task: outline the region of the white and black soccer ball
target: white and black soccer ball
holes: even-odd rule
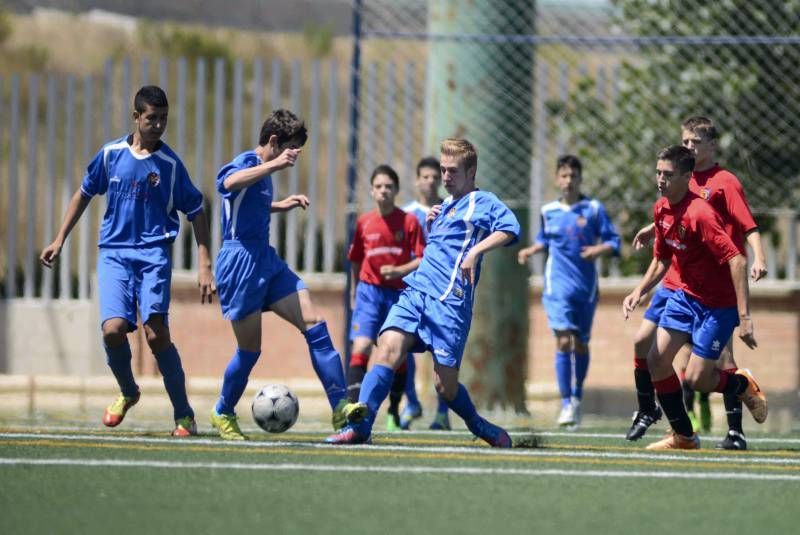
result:
[[[251,407],[253,417],[256,423],[264,430],[271,433],[279,433],[287,431],[297,420],[299,413],[299,402],[297,397],[284,385],[273,384],[265,386],[258,391],[253,400]]]

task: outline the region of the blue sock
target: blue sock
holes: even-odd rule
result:
[[[154,355],[161,373],[166,390],[173,406],[175,420],[188,416],[194,418],[194,413],[189,404],[185,384],[185,377],[178,352],[174,344],[170,344],[166,349]]]
[[[448,402],[449,407],[464,420],[469,430],[478,436],[481,436],[479,432],[478,423],[481,419],[465,387],[459,383],[456,397],[452,401]]]
[[[390,368],[384,365],[376,364],[369,371],[362,382],[359,398],[359,402],[364,403],[368,406],[369,413],[363,423],[358,425],[358,431],[368,436],[371,432],[374,422],[376,416],[380,406],[387,397],[391,388],[394,376],[394,371]]]
[[[225,371],[220,397],[215,407],[216,414],[234,414],[236,406],[244,392],[247,384],[249,376],[261,353],[260,351],[252,352],[237,348]]]
[[[572,360],[571,353],[567,352],[557,351],[555,355],[555,370],[562,404],[569,403],[572,390],[571,386],[572,382]]]
[[[322,384],[328,398],[331,408],[335,408],[338,403],[347,396],[347,386],[340,356],[334,348],[325,322],[320,322],[309,329],[304,333],[309,349],[312,365]]]
[[[446,400],[442,396],[437,394],[437,414],[447,414],[449,410],[449,406]]]
[[[578,399],[582,399],[583,388],[583,384],[587,375],[590,359],[589,353],[583,354],[579,354],[575,353],[575,373],[576,383],[574,388],[572,391],[572,396]]]
[[[127,397],[133,397],[138,393],[139,389],[134,378],[131,365],[132,356],[130,347],[126,337],[124,344],[114,347],[104,346],[107,358],[107,362],[118,383],[122,394]]]
[[[419,406],[421,405],[417,395],[415,384],[415,374],[416,368],[415,359],[412,353],[407,354],[407,378],[404,392],[406,396],[408,406]]]

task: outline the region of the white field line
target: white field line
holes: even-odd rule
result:
[[[615,459],[657,461],[683,461],[727,464],[796,465],[800,465],[800,457],[791,458],[783,457],[763,457],[742,455],[730,456],[721,455],[717,456],[662,454],[655,454],[632,451],[624,452],[575,451],[563,449],[496,449],[480,446],[476,447],[416,446],[388,445],[363,445],[335,446],[327,444],[292,441],[272,441],[266,442],[252,441],[240,442],[198,438],[186,439],[143,437],[127,437],[100,435],[71,435],[32,433],[0,433],[0,439],[18,439],[59,440],[77,442],[145,444],[166,444],[179,449],[185,446],[202,445],[223,448],[259,448],[268,449],[287,448],[328,450],[332,451],[344,449],[351,450],[388,451],[415,453],[468,454],[488,456],[545,457]]]
[[[346,472],[357,473],[447,474],[458,475],[480,475],[545,476],[598,477],[680,479],[771,481],[783,481],[800,482],[800,475],[764,474],[751,474],[716,472],[640,471],[577,470],[449,467],[415,466],[366,466],[331,464],[304,464],[284,463],[278,464],[206,462],[178,462],[135,460],[89,459],[52,459],[0,458],[0,465],[57,466],[176,469],[208,469],[262,471],[298,471],[342,473]]]

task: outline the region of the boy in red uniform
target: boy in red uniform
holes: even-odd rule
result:
[[[673,263],[680,283],[667,300],[659,321],[655,344],[649,352],[647,362],[651,378],[661,406],[672,427],[672,432],[664,439],[649,445],[648,449],[699,449],[699,439],[694,431],[683,401],[680,382],[673,368],[674,357],[684,344],[691,343],[692,350],[686,370],[685,380],[692,389],[702,392],[715,391],[739,397],[748,408],[757,422],[762,423],[767,417],[767,401],[749,371],[741,369],[734,373],[717,367],[717,362],[736,325],[740,325],[740,337],[751,349],[756,346],[749,310],[747,278],[747,261],[723,227],[722,219],[707,202],[690,190],[689,184],[695,164],[694,153],[690,148],[674,145],[659,152],[656,170],[657,184],[662,196],[654,205],[655,240],[653,260],[640,283],[623,301],[623,313],[626,318],[637,306],[642,296],[655,286]]]
[[[370,179],[371,187],[370,192],[377,208],[360,216],[357,221],[353,239],[348,254],[354,277],[357,281],[350,336],[352,345],[350,363],[347,372],[348,396],[352,402],[357,402],[362,381],[366,373],[368,361],[380,329],[390,308],[397,300],[405,285],[402,278],[416,269],[421,261],[425,244],[422,228],[414,215],[403,211],[395,205],[395,198],[399,188],[399,176],[389,165],[380,165],[373,172]],[[398,408],[405,387],[407,368],[405,364],[396,371],[390,395],[389,418],[386,425],[389,431],[400,431]]]

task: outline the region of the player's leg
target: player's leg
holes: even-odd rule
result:
[[[399,366],[394,370],[394,377],[391,385],[388,399],[387,416],[387,431],[392,432],[402,431],[399,409],[406,383],[408,371],[408,357],[409,353]]]
[[[127,336],[128,332],[136,329],[136,310],[131,258],[126,254],[126,250],[116,249],[100,249],[97,267],[101,327],[107,362],[120,388],[120,393],[115,401],[105,409],[102,421],[107,427],[115,427],[121,423],[129,409],[138,402],[140,395],[139,388],[135,381],[131,365],[132,356]]]
[[[196,424],[194,420],[194,413],[189,403],[186,388],[185,375],[177,349],[171,340],[167,319],[170,300],[171,274],[171,261],[169,251],[165,246],[138,250],[135,264],[134,277],[137,283],[136,291],[140,315],[144,328],[147,342],[156,359],[167,392],[173,407],[174,418],[176,425],[172,436],[187,436],[196,434]]]
[[[695,410],[695,402],[696,393],[685,379],[686,375],[686,371],[691,353],[691,345],[686,343],[679,351],[675,358],[674,365],[681,383],[684,404],[695,431],[700,431],[700,423]]]
[[[728,431],[724,439],[715,445],[717,449],[738,450],[746,450],[747,446],[742,424],[742,402],[737,395],[729,394],[723,394],[723,399],[728,427]],[[722,372],[730,374],[735,374],[738,368],[733,355],[732,338],[721,353],[717,366]]]
[[[576,321],[577,329],[573,334],[573,358],[574,380],[571,395],[571,403],[573,411],[573,422],[572,427],[576,428],[580,425],[582,417],[582,408],[583,386],[587,376],[590,362],[590,352],[589,345],[593,320],[597,304],[597,300],[576,306]]]
[[[275,301],[269,303],[269,309],[273,310],[277,315],[294,325],[304,336],[307,344],[312,365],[324,389],[332,410],[332,424],[335,430],[341,428],[346,422],[342,411],[347,402],[347,387],[340,355],[334,347],[325,321],[317,315],[307,289],[304,287]],[[287,267],[285,278],[295,278],[302,286],[301,281]]]
[[[406,404],[400,416],[400,421],[401,429],[409,430],[413,421],[421,417],[423,412],[422,406],[416,390],[416,358],[413,353],[409,353],[406,360],[407,366],[406,384],[404,391],[406,398]]]
[[[377,339],[379,329],[387,312],[381,309],[383,296],[380,288],[375,285],[359,282],[356,288],[349,337],[351,345],[351,353],[349,365],[346,371],[347,393],[348,400],[352,403],[357,402],[362,382],[367,370],[368,364],[373,347]]]
[[[347,397],[349,402],[354,403],[358,401],[358,399],[363,379],[367,372],[368,364],[374,344],[374,340],[363,336],[358,336],[352,339],[351,350],[351,354],[349,366],[346,372],[347,388]]]
[[[648,318],[646,313],[634,338],[634,378],[637,397],[638,409],[634,414],[632,424],[626,435],[626,439],[632,441],[639,440],[653,424],[661,418],[662,410],[656,403],[655,390],[652,381],[647,360],[647,356],[654,345],[658,318],[651,316],[652,319]]]
[[[248,383],[250,374],[261,354],[261,342],[262,336],[261,313],[260,308],[241,319],[230,321],[237,343],[237,348],[227,366],[224,373],[220,396],[211,413],[211,421],[212,427],[218,430],[221,438],[228,440],[247,440],[239,425],[235,409],[242,396]]]
[[[561,426],[573,425],[574,421],[574,414],[571,402],[573,375],[573,364],[572,360],[573,344],[573,336],[571,332],[567,330],[555,330],[554,332],[556,349],[555,354],[555,367],[556,376],[561,402],[561,407],[559,415],[557,419],[557,424]]]

